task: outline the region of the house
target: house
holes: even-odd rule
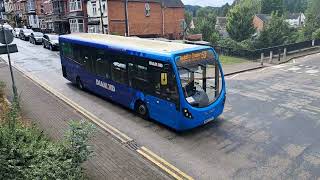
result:
[[[52,1],[53,7],[52,19],[53,23],[53,32],[59,34],[65,34],[69,32],[70,32],[70,28],[68,19],[67,14],[67,0],[54,0]]]
[[[107,4],[106,0],[88,0],[87,4],[88,22],[88,32],[91,33],[108,33],[108,17]],[[100,4],[101,2],[101,6]],[[102,20],[101,18],[102,16]]]
[[[264,28],[268,22],[271,18],[271,16],[267,14],[256,14],[253,19],[253,24],[254,28],[258,31],[256,32],[261,32]]]
[[[67,18],[69,22],[70,26],[70,31],[71,33],[80,32],[87,32],[87,26],[88,22],[87,13],[87,0],[68,0],[67,3],[67,9],[66,14],[67,12]]]
[[[296,28],[301,27],[303,27],[305,24],[306,17],[305,16],[303,13],[292,13],[288,15],[286,19],[286,22],[288,22],[290,27]]]
[[[110,34],[126,35],[126,29],[128,29],[128,36],[149,37],[165,37],[171,39],[178,39],[182,38],[183,30],[182,24],[184,21],[184,6],[181,0],[127,0],[127,18],[128,22],[126,26],[125,11],[125,1],[119,0],[107,0],[108,14],[108,23],[109,27],[108,29]]]
[[[43,3],[43,21],[42,21],[45,25],[45,31],[49,32],[53,32],[54,30],[53,22],[52,18],[53,12],[53,5],[52,0],[44,0]]]
[[[225,37],[223,38],[229,37],[229,35],[226,28],[227,22],[227,18],[225,17],[218,17],[217,16],[216,21],[215,29],[219,32],[220,36]]]
[[[28,21],[28,25],[32,28],[40,28],[39,18],[38,17],[36,13],[36,7],[35,0],[27,0],[27,7]]]
[[[14,1],[15,5],[15,11],[17,19],[19,19],[18,25],[19,24],[21,26],[26,26],[28,25],[28,21],[27,6],[27,0],[17,0],[15,3]]]

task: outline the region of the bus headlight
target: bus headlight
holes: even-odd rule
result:
[[[188,110],[187,108],[183,108],[183,115],[187,118],[192,119],[192,115]]]

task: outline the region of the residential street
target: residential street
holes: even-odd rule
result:
[[[320,54],[308,56],[294,61],[290,63],[226,77],[227,87],[227,99],[225,111],[219,119],[204,126],[184,133],[177,133],[157,123],[139,118],[132,112],[112,102],[101,98],[90,93],[81,91],[62,77],[59,52],[45,49],[40,45],[34,45],[24,41],[15,39],[13,43],[17,44],[19,52],[11,55],[13,65],[31,74],[52,88],[58,91],[71,100],[132,138],[139,144],[148,148],[175,166],[196,179],[304,179],[320,179],[320,62]],[[23,86],[17,84],[18,92],[24,94]],[[7,55],[0,55],[3,59],[7,60]]]

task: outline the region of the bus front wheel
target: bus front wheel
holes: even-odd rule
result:
[[[79,77],[76,79],[76,82],[77,86],[80,90],[84,90],[84,87],[82,82]]]
[[[148,119],[148,109],[144,102],[138,101],[136,104],[136,106],[135,110],[137,114],[141,117],[145,119]]]

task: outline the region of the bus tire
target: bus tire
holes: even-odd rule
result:
[[[137,101],[136,103],[135,110],[138,115],[144,119],[148,119],[149,118],[148,109],[145,103],[141,101]]]
[[[84,90],[84,87],[82,82],[80,78],[78,77],[77,76],[76,83],[77,86],[80,90]]]

